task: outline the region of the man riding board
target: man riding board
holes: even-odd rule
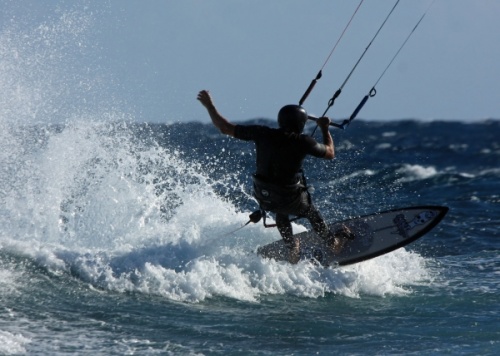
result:
[[[254,196],[259,203],[262,210],[275,213],[277,227],[286,245],[290,249],[291,263],[297,263],[300,258],[300,243],[298,238],[294,237],[289,215],[308,218],[314,231],[325,240],[327,246],[337,253],[342,249],[346,238],[352,238],[352,234],[347,227],[335,233],[331,232],[321,215],[314,205],[305,185],[305,181],[302,169],[303,160],[308,155],[329,160],[333,159],[335,155],[334,143],[329,131],[330,118],[322,117],[316,121],[321,130],[323,143],[317,142],[314,138],[302,134],[308,115],[304,108],[298,105],[285,105],[278,113],[278,129],[260,125],[236,125],[229,121],[218,112],[208,91],[202,89],[197,98],[207,110],[213,124],[222,133],[246,141],[254,141],[256,145],[256,172],[253,177]]]

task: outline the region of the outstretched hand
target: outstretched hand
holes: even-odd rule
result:
[[[217,127],[221,133],[234,137],[235,133],[235,125],[229,121],[219,113],[214,104],[210,95],[209,91],[205,90],[201,90],[198,94],[197,98],[201,103],[207,110],[210,117],[215,127]]]
[[[203,106],[208,109],[214,107],[214,105],[211,97],[209,91],[205,90],[202,90],[198,93],[197,100],[199,100]]]

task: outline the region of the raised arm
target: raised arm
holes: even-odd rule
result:
[[[323,143],[326,147],[326,152],[324,157],[322,158],[327,159],[333,159],[335,156],[334,144],[333,139],[329,131],[330,118],[326,117],[322,117],[317,120],[317,123],[321,130],[323,138]]]
[[[217,110],[214,104],[209,92],[207,90],[203,90],[198,93],[197,98],[201,103],[207,110],[210,117],[215,127],[222,133],[234,137],[235,133],[235,125],[222,116]]]

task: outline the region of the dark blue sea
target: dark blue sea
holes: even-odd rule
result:
[[[406,247],[374,259],[346,267],[322,268],[305,261],[295,265],[263,259],[253,253],[258,247],[280,238],[278,232],[254,223],[240,229],[257,206],[251,194],[250,175],[254,170],[255,152],[252,144],[222,136],[212,126],[202,108],[197,122],[179,123],[183,118],[144,118],[132,109],[141,103],[120,99],[122,92],[109,90],[116,74],[98,66],[101,44],[92,42],[90,34],[98,30],[90,11],[66,13],[60,9],[44,20],[28,10],[11,17],[6,9],[0,29],[0,355],[367,355],[499,355],[500,347],[500,120],[472,120],[468,122],[371,119],[368,106],[346,130],[332,129],[337,157],[332,161],[308,159],[304,167],[314,200],[326,218],[333,221],[400,207],[419,205],[445,205],[451,210],[433,231]],[[196,90],[187,98],[171,98],[196,106]],[[293,226],[296,232],[310,228],[303,220]],[[275,125],[274,120],[263,119],[242,122]],[[157,103],[159,112],[170,108],[164,103]],[[313,122],[306,127],[306,134],[313,132]],[[5,2],[9,9],[21,2]],[[156,88],[137,87],[146,93]]]
[[[254,252],[257,247],[280,238],[277,231],[258,224],[230,233],[244,224],[257,205],[252,197],[249,175],[253,172],[255,155],[252,144],[221,136],[209,123],[157,124],[76,121],[63,125],[18,125],[3,122],[1,131],[0,218],[0,354],[156,354],[193,355],[431,354],[496,355],[500,350],[500,232],[500,121],[490,120],[475,123],[402,121],[376,122],[358,120],[344,131],[332,129],[337,151],[335,161],[308,159],[304,166],[317,205],[328,219],[335,220],[397,207],[425,204],[447,205],[451,211],[434,230],[411,245],[366,262],[339,268],[322,268],[305,261],[295,265],[260,258]],[[296,228],[298,232],[309,227],[302,221]],[[274,121],[248,121],[274,125]]]

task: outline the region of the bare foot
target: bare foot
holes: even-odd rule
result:
[[[342,225],[341,227],[334,232],[330,238],[326,243],[329,248],[336,254],[340,253],[348,240],[352,240],[356,237],[346,225]]]
[[[335,237],[337,237],[348,240],[354,240],[355,238],[355,236],[347,225],[342,225],[340,229],[339,229],[334,233]]]

